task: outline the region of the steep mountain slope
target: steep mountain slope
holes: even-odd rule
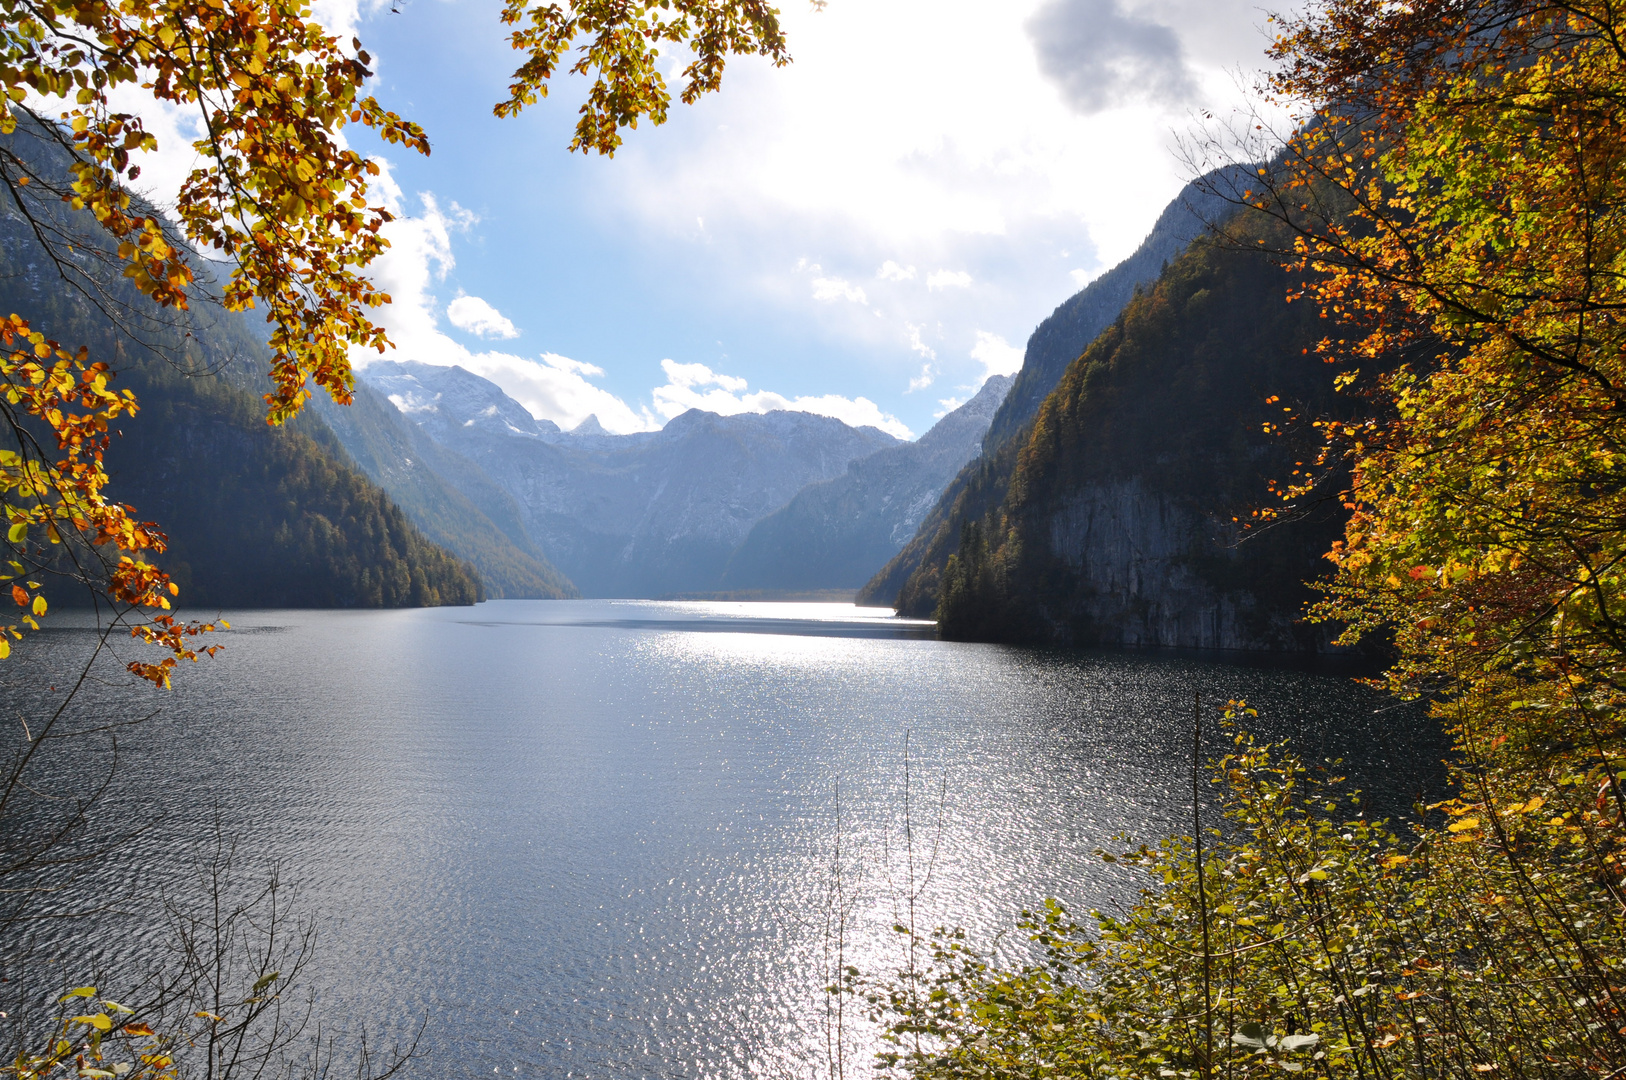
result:
[[[134,389],[142,409],[122,422],[108,454],[109,496],[135,506],[142,517],[158,522],[169,537],[169,550],[154,559],[172,573],[187,607],[378,607],[476,603],[483,597],[477,574],[424,538],[383,492],[348,464],[343,451],[323,423],[308,417],[280,429],[266,426],[261,398],[231,380],[252,381],[249,367],[264,351],[238,317],[222,314],[194,321],[190,331],[147,326],[147,340],[165,350],[168,360],[134,345],[81,297],[57,288],[49,276],[20,262],[26,243],[0,245],[0,307],[29,312],[43,333],[108,359],[118,372],[114,385]],[[70,590],[59,599],[71,603],[79,598]]]
[[[910,611],[934,605],[943,634],[961,638],[1255,649],[1314,649],[1324,645],[1324,633],[1297,621],[1324,552],[1342,528],[1336,507],[1256,532],[1244,532],[1248,504],[1264,500],[1269,479],[1291,475],[1304,446],[1268,430],[1289,408],[1298,414],[1323,415],[1341,404],[1332,393],[1331,371],[1305,352],[1320,335],[1316,310],[1285,299],[1294,279],[1260,253],[1205,238],[1196,242],[1077,359],[1044,403],[1025,439],[1014,440],[957,491],[953,513],[931,538],[925,559],[902,591]],[[1244,238],[1263,224],[1236,222]]]
[[[673,419],[661,431],[622,436],[560,432],[555,425],[535,420],[493,384],[464,370],[413,363],[376,363],[362,375],[427,436],[473,463],[518,505],[525,530],[585,595],[634,597],[714,590],[731,554],[757,520],[784,505],[807,484],[840,475],[852,461],[898,442],[874,428],[854,429],[832,418],[797,412],[720,416],[695,410]]]
[[[921,565],[931,540],[948,521],[955,499],[993,463],[1001,448],[1013,438],[1025,437],[1023,431],[1074,359],[1115,319],[1138,290],[1156,280],[1168,262],[1230,210],[1230,204],[1215,192],[1228,190],[1235,170],[1219,170],[1187,185],[1162,213],[1135,252],[1057,307],[1031,334],[1025,348],[1023,365],[984,437],[984,455],[969,462],[928,512],[915,536],[859,592],[859,602],[882,605],[901,604],[905,584]],[[935,607],[935,587],[931,588],[929,602],[909,600],[911,611]],[[928,567],[926,580],[934,580]]]
[[[132,505],[168,533],[169,549],[153,558],[172,573],[187,607],[264,606],[405,606],[476,603],[482,597],[479,579],[465,564],[424,539],[386,495],[352,467],[326,425],[307,415],[280,429],[264,422],[265,343],[243,319],[198,296],[189,312],[162,312],[109,266],[119,265],[95,247],[95,228],[59,201],[28,195],[31,211],[77,242],[65,265],[73,283],[66,285],[9,193],[0,194],[0,306],[28,317],[38,330],[113,366],[116,386],[136,391],[140,413],[121,422],[106,456],[110,497]],[[43,172],[66,172],[66,156],[39,129],[22,124],[3,143]],[[49,599],[70,604],[86,599],[81,591],[63,584]]]
[[[123,436],[113,448],[110,493],[161,524],[170,538],[170,549],[157,559],[180,585],[182,602],[193,607],[389,607],[475,603],[484,598],[478,574],[424,537],[387,495],[347,462],[341,446],[319,423],[305,422],[296,429],[267,427],[261,399],[214,378],[191,379],[169,370],[144,366],[125,375],[143,405],[139,415],[122,425]]]
[[[1230,190],[1232,170],[1221,170],[1193,181],[1166,207],[1136,251],[1056,308],[1031,334],[1025,348],[1023,364],[1010,391],[990,425],[986,441],[994,449],[1016,434],[1036,413],[1074,359],[1097,335],[1113,322],[1138,289],[1157,279],[1163,268],[1193,240],[1207,231],[1209,224],[1228,215],[1233,205],[1215,192]]]
[[[565,598],[578,595],[573,584],[548,561],[526,530],[519,506],[473,463],[433,441],[367,382],[358,380],[352,405],[339,407],[321,395],[312,402],[316,412],[333,431],[356,464],[393,499],[431,540],[471,563],[480,574],[489,598]]]
[[[990,378],[973,398],[941,419],[917,441],[887,448],[849,464],[846,474],[805,487],[787,505],[757,522],[730,560],[721,582],[723,589],[805,590],[859,588],[913,536],[922,518],[960,468],[978,452],[989,422],[1012,383],[1010,375]]]

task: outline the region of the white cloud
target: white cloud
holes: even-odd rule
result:
[[[924,389],[932,385],[938,373],[932,364],[926,363],[922,367],[919,375],[910,379],[906,393],[911,393],[917,390]]]
[[[662,368],[667,373],[669,387],[688,390],[713,384],[729,394],[744,391],[748,385],[747,380],[714,372],[706,365],[698,363],[684,364],[667,359],[662,361]]]
[[[480,337],[510,339],[519,336],[519,332],[513,323],[484,299],[476,296],[460,295],[447,306],[447,316],[454,326]]]
[[[927,358],[928,361],[936,359],[936,352],[932,347],[924,343],[921,337],[921,327],[911,324],[906,324],[909,334],[910,350]]]
[[[948,288],[966,288],[972,284],[972,278],[970,274],[963,271],[955,271],[939,270],[930,274],[927,279],[928,290],[937,291]]]
[[[420,214],[402,213],[386,228],[392,247],[371,267],[374,279],[394,298],[377,316],[397,347],[391,358],[462,367],[493,382],[533,414],[571,430],[592,414],[612,434],[659,429],[667,420],[694,407],[726,415],[777,410],[803,411],[836,417],[853,426],[874,426],[903,439],[913,438],[908,426],[866,398],[834,395],[788,397],[769,391],[748,392],[747,379],[713,371],[704,364],[662,360],[667,383],[652,390],[653,408],[629,405],[625,400],[588,380],[606,374],[599,366],[547,351],[536,360],[498,351],[475,352],[446,335],[437,324],[438,305],[431,290],[456,265],[451,246],[452,233],[468,229],[476,219],[455,204],[445,212],[431,193],[419,194]],[[459,319],[489,314],[509,328],[513,325],[478,297],[460,297],[447,307],[448,317],[459,326]],[[377,355],[356,350],[351,359],[360,367]],[[398,207],[403,201],[397,188],[390,193]]]
[[[966,399],[962,398],[953,397],[939,400],[939,404],[941,408],[933,414],[934,418],[940,419],[964,404]]]
[[[894,416],[883,412],[874,402],[864,397],[848,398],[838,395],[802,396],[791,399],[770,391],[746,392],[747,380],[714,372],[707,366],[699,363],[685,364],[666,359],[661,362],[669,383],[653,390],[654,410],[669,419],[696,408],[724,415],[780,410],[801,411],[834,417],[852,426],[874,426],[902,440],[914,437],[909,428]]]
[[[796,64],[784,69],[741,64],[725,91],[691,111],[674,111],[666,128],[646,139],[631,140],[594,194],[605,222],[636,215],[678,244],[687,243],[697,214],[706,219],[707,288],[692,297],[697,306],[776,308],[786,326],[816,320],[814,331],[850,355],[889,364],[899,389],[922,361],[900,349],[904,323],[929,325],[946,340],[971,339],[977,327],[997,327],[1014,341],[1069,295],[1068,266],[1096,273],[1131,253],[1188,176],[1173,144],[1194,112],[1228,116],[1271,40],[1256,0],[1036,0],[866,0],[855,3],[781,5]],[[1078,112],[1076,87],[1055,75],[1054,48],[1043,59],[1029,27],[1038,10],[1060,6],[1117,13],[1136,42],[1149,26],[1178,39],[1180,93],[1110,94],[1110,107]],[[802,253],[824,265],[823,304],[806,305],[807,282],[788,269]],[[978,368],[962,354],[956,364],[944,356],[942,379],[967,380]],[[876,293],[868,310],[846,301],[853,282]]]
[[[978,360],[984,367],[983,379],[995,375],[1013,375],[1021,369],[1023,361],[1023,350],[1008,343],[999,335],[979,330],[976,334],[976,343],[970,351],[972,358]]]
[[[567,430],[575,427],[589,416],[595,416],[607,431],[618,434],[659,428],[663,423],[645,407],[636,410],[614,394],[587,381],[587,376],[603,375],[603,371],[595,366],[552,353],[545,353],[537,360],[493,352],[471,355],[460,365],[493,382],[538,418],[550,420]]]
[[[584,376],[604,376],[604,369],[588,362],[574,360],[556,353],[549,352],[542,354],[543,362],[557,369]]]
[[[472,227],[479,219],[453,202],[446,211],[432,193],[419,193],[419,213],[406,213],[405,198],[386,168],[376,189],[397,218],[384,228],[392,246],[369,268],[370,276],[393,298],[373,316],[386,330],[395,347],[385,357],[448,366],[456,365],[491,380],[533,414],[568,429],[595,414],[608,431],[627,432],[658,428],[661,422],[645,409],[635,409],[617,396],[586,380],[605,373],[595,366],[547,352],[538,360],[498,351],[475,352],[445,333],[438,322],[440,306],[433,291],[455,266],[451,237]],[[498,320],[497,329],[513,324],[476,297],[460,297],[447,307],[447,315],[456,326],[463,315],[485,313],[459,301],[475,301]],[[378,357],[376,353],[354,349],[351,360],[359,367]]]
[[[393,302],[373,312],[372,319],[383,327],[396,348],[389,358],[447,365],[463,364],[470,351],[441,330],[438,319],[440,307],[433,290],[456,265],[451,246],[453,233],[465,231],[478,220],[454,202],[444,211],[433,193],[420,193],[418,214],[406,213],[406,199],[394,181],[387,166],[375,184],[375,192],[396,217],[382,230],[391,245],[368,269],[369,277],[391,295]],[[350,359],[360,366],[379,356],[375,353],[355,348]]]
[[[1084,288],[1100,275],[1102,269],[1088,270],[1081,268],[1075,268],[1069,271],[1070,276],[1075,286],[1080,289]]]
[[[817,277],[812,282],[814,299],[827,302],[842,299],[861,304],[867,304],[867,298],[863,289],[853,285],[844,279],[836,277]]]

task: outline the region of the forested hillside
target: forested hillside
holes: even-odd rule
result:
[[[926,560],[962,492],[972,485],[984,485],[993,460],[1014,439],[1023,437],[1023,431],[1074,359],[1116,318],[1136,292],[1157,278],[1165,266],[1212,222],[1228,213],[1229,204],[1214,191],[1225,188],[1237,170],[1227,167],[1189,184],[1164,209],[1147,236],[1132,254],[1062,303],[1032,332],[1025,346],[1023,364],[984,436],[982,457],[975,457],[964,466],[929,509],[915,534],[859,592],[860,603],[884,605],[903,604],[913,613],[930,615],[935,603],[935,580],[942,566],[925,566],[925,581],[931,582],[929,601],[901,598],[906,584]]]
[[[1247,530],[1250,508],[1267,498],[1269,480],[1292,477],[1304,444],[1271,429],[1288,413],[1322,415],[1334,407],[1331,371],[1304,354],[1319,337],[1318,311],[1285,300],[1292,282],[1276,261],[1246,249],[1267,226],[1261,220],[1231,223],[1232,239],[1200,239],[1172,263],[1069,368],[1028,429],[959,480],[949,515],[925,541],[921,563],[902,588],[898,607],[911,615],[937,614],[943,634],[957,638],[1313,650],[1325,636],[1297,621],[1325,553],[1343,526],[1335,506],[1315,507],[1267,529]]]
[[[243,318],[201,301],[186,313],[155,318],[149,302],[125,279],[104,280],[92,258],[77,265],[83,289],[66,285],[9,203],[0,201],[0,309],[30,312],[36,329],[113,367],[115,388],[134,390],[141,410],[120,420],[106,456],[110,498],[132,505],[141,519],[155,521],[169,538],[168,550],[151,559],[172,574],[187,607],[275,606],[362,607],[468,604],[482,599],[481,583],[471,568],[424,538],[382,490],[353,468],[327,426],[308,416],[280,428],[265,423],[266,349]],[[50,602],[77,603],[77,590],[47,584]],[[42,152],[21,131],[7,143],[21,153]]]
[[[526,530],[518,505],[475,464],[440,445],[405,418],[386,398],[365,381],[358,380],[351,406],[339,406],[322,397],[313,402],[313,413],[327,424],[361,470],[383,488],[431,540],[471,563],[479,573],[488,598],[564,598],[578,596],[575,586],[553,566]]]

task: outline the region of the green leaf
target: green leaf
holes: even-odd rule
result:
[[[7,535],[9,542],[16,544],[20,544],[26,539],[27,533],[27,522],[18,522],[11,525],[8,531]]]
[[[1230,1037],[1233,1043],[1248,1049],[1262,1051],[1267,1049],[1267,1037],[1261,1024],[1256,1022],[1248,1022],[1240,1025],[1235,1033]]]

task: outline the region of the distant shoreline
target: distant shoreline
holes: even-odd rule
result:
[[[858,589],[786,590],[755,589],[726,591],[669,593],[655,597],[655,601],[757,601],[854,603]]]

